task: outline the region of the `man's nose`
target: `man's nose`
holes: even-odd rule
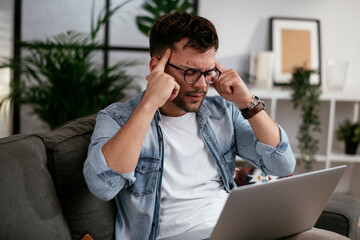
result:
[[[204,73],[203,75],[202,73],[199,79],[196,83],[193,84],[194,87],[198,88],[202,88],[207,86],[208,84],[206,82]]]

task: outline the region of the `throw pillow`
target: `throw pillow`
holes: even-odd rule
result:
[[[265,173],[258,169],[254,167],[251,167],[247,168],[236,168],[235,173],[235,181],[237,185],[237,186],[241,186],[251,184],[255,184],[267,182],[275,180],[279,178],[278,176],[268,175],[265,174]]]
[[[116,210],[114,201],[105,202],[98,199],[93,195],[89,191],[83,176],[83,165],[87,155],[88,147],[96,119],[95,115],[78,119],[70,122],[52,131],[40,135],[43,139],[45,144],[49,165],[49,169],[53,177],[66,220],[67,220],[71,233],[73,239],[80,239],[84,234],[88,233],[95,239],[114,239],[114,234],[115,218]]]
[[[63,215],[57,196],[52,179],[46,167],[47,162],[46,157],[45,148],[41,139],[35,136],[27,135],[16,135],[0,139],[0,211],[1,215],[0,220],[0,239],[66,239],[71,239],[70,232]]]

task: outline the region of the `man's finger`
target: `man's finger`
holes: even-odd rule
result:
[[[160,58],[159,62],[155,68],[157,70],[159,70],[164,71],[165,69],[165,67],[171,55],[171,49],[167,49],[165,53],[161,59]]]
[[[180,90],[180,85],[179,87],[178,83],[175,83],[175,85],[171,95],[169,99],[169,101],[172,101],[174,98],[175,100],[175,98],[178,94]]]

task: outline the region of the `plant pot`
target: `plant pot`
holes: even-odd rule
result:
[[[357,151],[358,144],[359,144],[358,142],[346,141],[345,144],[345,153],[348,154],[355,155]]]

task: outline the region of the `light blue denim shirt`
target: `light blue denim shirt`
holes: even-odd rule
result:
[[[159,124],[161,120],[159,112],[156,112],[146,135],[135,171],[125,174],[120,174],[109,168],[103,155],[101,149],[106,142],[115,135],[129,118],[141,99],[144,92],[123,103],[115,103],[99,112],[89,148],[87,159],[84,164],[84,177],[91,192],[100,199],[105,200],[115,199],[117,207],[117,213],[115,230],[117,239],[141,240],[150,239],[156,239],[158,229],[164,148],[161,129]],[[235,161],[236,155],[247,161],[267,174],[279,176],[286,176],[293,172],[295,165],[295,159],[289,144],[287,135],[279,125],[281,136],[281,141],[276,148],[262,143],[257,140],[247,120],[243,118],[238,108],[233,104],[218,96],[212,97],[206,97],[202,105],[197,113],[197,117],[201,134],[207,147],[218,167],[225,189],[229,192],[236,186],[234,180]],[[131,148],[130,144],[122,147]]]

